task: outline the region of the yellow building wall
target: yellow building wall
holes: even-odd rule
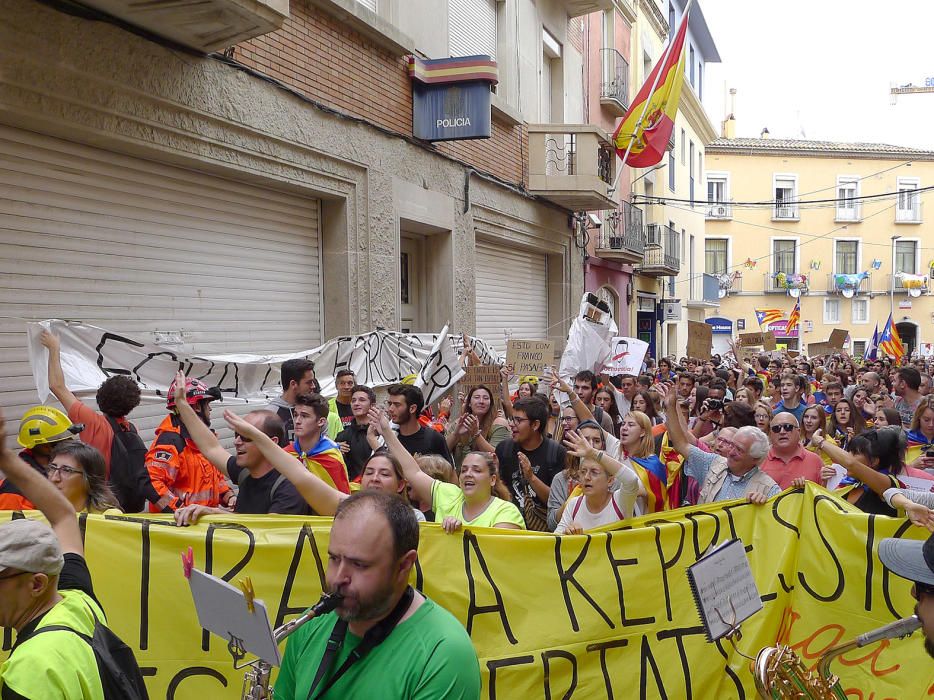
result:
[[[890,293],[893,265],[893,234],[919,242],[918,274],[930,274],[930,263],[934,258],[934,204],[924,205],[930,194],[921,192],[921,224],[895,223],[895,197],[861,202],[860,222],[837,222],[835,205],[799,205],[799,221],[773,221],[771,207],[733,207],[731,220],[706,220],[706,238],[728,238],[728,267],[742,271],[742,280],[734,286],[743,290],[724,297],[716,314],[733,320],[744,319],[747,331],[758,331],[754,308],[780,308],[790,313],[795,300],[787,294],[763,293],[773,269],[771,253],[774,238],[793,238],[797,240],[797,273],[809,274],[809,292],[801,297],[801,339],[804,344],[826,340],[834,328],[848,329],[852,340],[870,340],[877,322],[881,331],[893,303]],[[919,188],[934,185],[934,161],[914,161],[909,165],[899,160],[875,158],[798,157],[707,152],[705,157],[707,178],[721,171],[729,174],[727,198],[737,202],[770,201],[774,199],[774,174],[797,174],[799,199],[835,199],[838,176],[861,177],[859,196],[896,192],[898,177],[919,179]],[[872,277],[853,301],[833,291],[835,239],[858,239],[858,271],[869,270]],[[934,297],[925,291],[920,298],[911,298],[904,292],[894,294],[894,322],[908,321],[917,324],[917,343],[933,342]],[[869,299],[868,319],[862,323],[853,322],[854,300]],[[825,301],[839,298],[839,323],[825,323]],[[871,269],[874,258],[882,262],[879,270]],[[752,270],[742,264],[748,259],[756,262]],[[900,302],[910,302],[910,308],[900,308]]]

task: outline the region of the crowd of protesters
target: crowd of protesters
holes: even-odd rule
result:
[[[781,490],[811,481],[838,489],[838,495],[867,512],[894,515],[905,509],[917,523],[927,524],[929,511],[912,496],[934,480],[934,402],[929,361],[859,361],[842,352],[813,359],[777,351],[744,358],[735,346],[726,357],[648,359],[639,375],[600,376],[586,368],[573,376],[515,376],[504,366],[501,386],[473,386],[427,407],[421,389],[406,382],[389,387],[382,407],[373,388],[357,383],[353,372],[343,368],[335,377],[336,397],[322,397],[313,362],[300,358],[281,365],[282,393],[266,408],[239,416],[227,410],[222,417],[235,434],[231,455],[212,431],[212,406],[221,392],[179,372],[169,389],[165,416],[147,448],[127,417],[140,402],[139,386],[125,374],[111,377],[98,388],[96,412],[66,387],[56,336],[44,331],[40,340],[49,351],[49,385],[65,411],[39,405],[23,415],[19,439],[22,459],[59,489],[78,512],[171,512],[180,526],[192,525],[205,515],[248,514],[332,515],[342,500],[358,489],[391,492],[412,507],[418,519],[438,522],[450,533],[465,525],[575,533],[644,514],[735,498],[761,504]],[[6,480],[0,481],[0,509],[29,509],[33,504]],[[480,362],[466,344],[462,364]]]

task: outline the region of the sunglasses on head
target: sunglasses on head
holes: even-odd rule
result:
[[[785,424],[777,424],[771,426],[771,432],[777,434],[781,432],[791,432],[797,428],[797,425],[792,424],[783,423]]]

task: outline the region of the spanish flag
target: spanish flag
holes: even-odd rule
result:
[[[683,16],[680,28],[663,56],[665,60],[656,64],[646,79],[629,109],[617,128],[613,138],[617,153],[629,166],[642,168],[654,166],[661,161],[666,150],[674,125],[684,78],[684,45],[688,22],[689,11]]]
[[[326,436],[322,436],[316,445],[306,452],[302,450],[297,439],[287,447],[284,451],[294,454],[305,464],[309,471],[330,486],[346,494],[350,494],[351,490],[347,470],[339,446]]]

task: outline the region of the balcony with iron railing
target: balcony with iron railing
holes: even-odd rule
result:
[[[602,221],[597,242],[596,253],[599,257],[633,265],[639,263],[643,260],[645,247],[645,232],[643,224],[643,214],[642,210],[625,201],[620,203],[619,209],[602,211]]]
[[[808,293],[810,281],[806,274],[790,273],[764,273],[763,293],[788,293],[790,289],[795,289],[804,294]]]
[[[795,221],[799,220],[799,211],[798,204],[790,202],[788,203],[778,203],[773,207],[772,218],[773,221]]]
[[[660,224],[648,224],[646,228],[646,243],[643,261],[639,268],[639,272],[645,275],[657,277],[678,275],[680,268],[680,233],[668,226]]]
[[[687,302],[688,306],[692,308],[718,306],[721,298],[720,293],[720,281],[717,275],[706,273],[702,273],[693,275],[690,281],[690,298]]]
[[[732,219],[733,215],[732,209],[733,203],[731,200],[726,202],[708,202],[706,205],[706,210],[705,214],[707,219],[717,220]]]
[[[836,207],[835,222],[861,222],[861,207],[859,202],[845,202],[846,206],[841,206],[840,204]]]
[[[895,275],[888,275],[886,291],[891,291],[897,294],[903,294],[910,293],[912,289],[917,290],[922,294],[928,293],[931,287],[930,280],[931,278],[925,275],[920,275],[899,273]]]
[[[621,53],[615,49],[609,48],[602,48],[600,52],[602,68],[601,93],[600,94],[601,104],[609,108],[618,116],[624,116],[629,106],[629,67],[628,63]]]
[[[588,124],[529,124],[528,128],[529,138],[529,189],[532,194],[545,198],[573,211],[586,211],[613,208],[617,203],[607,194],[615,177],[617,157],[607,134],[597,126]]]
[[[909,197],[908,206],[904,207],[897,205],[895,211],[895,222],[907,224],[920,224],[922,221],[922,203],[917,196]]]
[[[738,270],[733,272],[725,272],[715,275],[717,279],[719,292],[718,295],[721,298],[731,294],[740,294],[743,290],[743,276],[741,271]]]
[[[828,294],[840,294],[846,296],[852,296],[847,293],[852,290],[853,295],[870,292],[872,288],[871,283],[871,275],[869,272],[852,274],[846,273],[835,273],[827,275],[827,285],[826,289]]]

